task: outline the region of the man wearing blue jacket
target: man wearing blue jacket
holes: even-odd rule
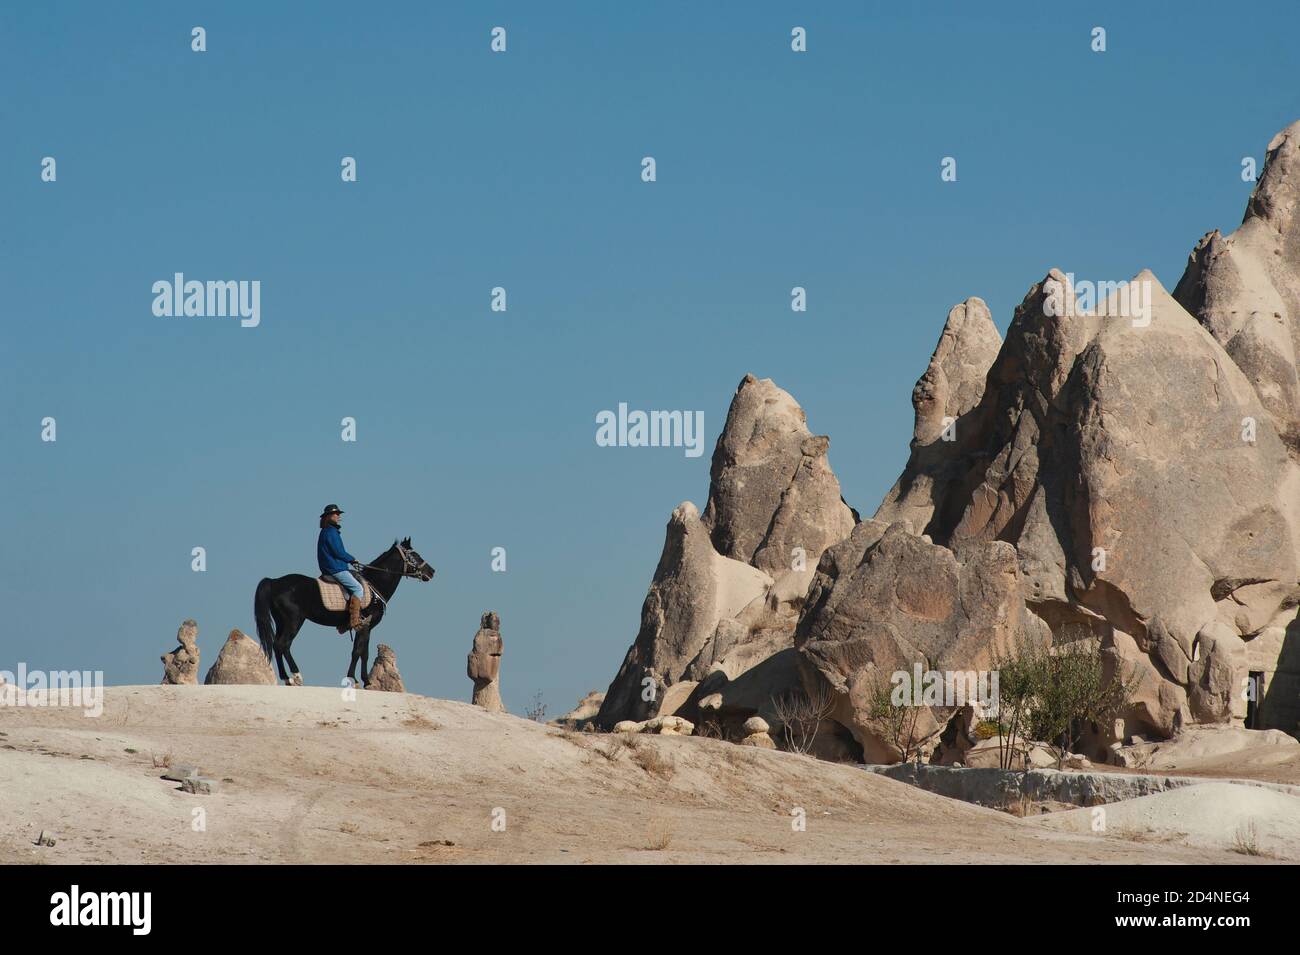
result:
[[[323,576],[330,578],[342,585],[349,593],[347,608],[349,616],[349,628],[355,631],[361,627],[361,600],[364,594],[363,586],[351,572],[352,566],[360,563],[343,547],[340,530],[343,511],[336,505],[330,504],[324,510],[320,518],[320,530],[317,547],[318,564]]]

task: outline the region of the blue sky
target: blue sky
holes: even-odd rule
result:
[[[156,682],[180,620],[197,619],[206,667],[231,627],[253,632],[252,593],[260,577],[313,571],[317,514],[328,501],[344,506],[346,546],[367,560],[406,534],[439,571],[432,584],[403,585],[376,639],[394,645],[408,689],[467,700],[464,659],[483,609],[502,615],[504,700],[517,713],[540,691],[553,716],[611,679],[632,637],[673,506],[707,499],[708,460],[735,386],[747,371],[773,378],[803,404],[852,505],[869,515],[906,460],[911,396],[951,304],[979,294],[1004,330],[1022,294],[1053,265],[1098,280],[1122,280],[1149,266],[1171,289],[1199,236],[1238,224],[1249,189],[1239,165],[1300,114],[1292,47],[1300,19],[1295,4],[1019,4],[744,3],[185,4],[166,3],[6,5],[0,12],[0,238],[3,539],[0,668],[103,669],[109,683]],[[701,459],[670,448],[597,448],[594,415],[621,402],[638,409],[703,410],[708,443]],[[190,278],[260,280],[262,322],[153,316],[151,284],[180,271]],[[309,624],[294,646],[308,683],[336,684],[347,666],[345,640]],[[791,27],[808,29],[808,53],[790,52]],[[808,288],[808,312],[790,312],[792,286]],[[489,51],[491,27],[507,28],[508,52]],[[357,158],[358,182],[340,181],[341,157]],[[489,310],[492,287],[507,288],[508,312]],[[191,27],[207,29],[207,53],[190,51]],[[357,418],[358,442],[340,441],[342,417]],[[940,182],[942,157],[957,158],[958,181]],[[58,182],[40,181],[42,157],[56,157]],[[57,418],[57,443],[39,440],[43,417]],[[208,571],[190,571],[192,547],[206,547]],[[490,571],[494,546],[507,548],[507,573]],[[645,155],[656,158],[658,182],[640,181]],[[1096,25],[1107,28],[1107,52],[1089,49]]]

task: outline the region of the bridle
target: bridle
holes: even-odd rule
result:
[[[403,561],[403,568],[396,572],[399,576],[419,579],[421,575],[421,567],[427,564],[410,550],[403,547],[401,543],[394,543],[396,548]],[[394,573],[394,571],[385,568],[358,562],[358,566],[368,570],[374,570],[384,573]]]
[[[421,563],[428,567],[429,561],[421,560],[419,564],[416,563],[416,555],[401,544],[394,542],[393,546],[398,548],[398,553],[402,558],[402,569],[394,571],[383,567],[376,567],[372,564],[364,564],[357,560],[356,566],[386,574],[395,573],[399,577],[411,577],[421,581],[420,571]],[[369,595],[380,602],[380,606],[386,609],[389,604],[384,598],[377,586],[371,586]],[[428,575],[433,578],[433,573]]]

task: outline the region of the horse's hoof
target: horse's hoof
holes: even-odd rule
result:
[[[300,673],[294,672],[288,685],[300,687],[305,685]]]

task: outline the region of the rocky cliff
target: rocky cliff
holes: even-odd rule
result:
[[[951,309],[930,362],[913,391],[915,422],[908,463],[871,520],[863,522],[843,502],[826,458],[828,438],[811,434],[797,402],[770,381],[744,378],[714,453],[709,500],[702,518],[688,502],[674,512],[637,637],[601,706],[600,724],[689,710],[688,718],[772,716],[772,700],[797,688],[824,697],[844,754],[888,759],[888,749],[870,718],[869,691],[882,676],[919,662],[938,670],[982,670],[1018,635],[1099,640],[1110,670],[1137,678],[1135,698],[1115,726],[1098,728],[1102,738],[1170,737],[1191,724],[1243,721],[1296,733],[1300,712],[1300,395],[1295,356],[1300,349],[1300,122],[1275,136],[1241,228],[1227,236],[1213,231],[1197,245],[1172,296],[1148,270],[1087,300],[1055,269],[1028,290],[1002,340],[983,301],[973,297]],[[1263,686],[1257,706],[1248,707],[1246,687],[1252,677]],[[925,716],[936,733],[949,714],[938,710]]]

